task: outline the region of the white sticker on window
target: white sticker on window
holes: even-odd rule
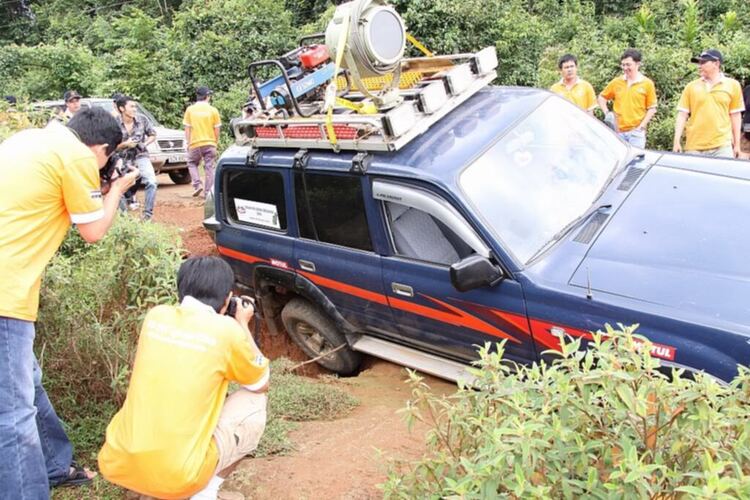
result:
[[[249,223],[280,229],[278,213],[276,205],[236,198],[234,200],[238,220]]]

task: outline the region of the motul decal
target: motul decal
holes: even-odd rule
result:
[[[272,258],[270,260],[270,264],[275,267],[277,267],[283,269],[289,269],[290,267],[287,262],[280,260]]]
[[[583,338],[590,341],[593,340],[593,335],[589,332],[540,320],[530,319],[534,339],[547,349],[560,350],[560,335]],[[658,358],[673,361],[677,352],[675,347],[651,342],[651,356]],[[639,344],[644,344],[642,340],[635,338],[634,341]]]

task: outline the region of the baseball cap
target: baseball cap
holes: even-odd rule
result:
[[[201,86],[196,89],[196,93],[198,97],[204,97],[209,96],[213,94],[213,91],[209,88],[205,86]]]
[[[64,93],[63,98],[65,102],[68,102],[75,99],[80,99],[81,95],[75,90],[69,90]]]
[[[723,64],[723,57],[720,51],[716,49],[709,49],[702,52],[699,56],[691,58],[691,63],[698,63],[708,61],[716,61]]]

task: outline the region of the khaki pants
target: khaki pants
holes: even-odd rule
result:
[[[730,158],[734,158],[734,152],[731,144],[707,150],[690,150],[684,152],[686,153],[693,154],[710,157]]]
[[[227,397],[216,428],[213,435],[217,445],[219,456],[216,472],[220,472],[241,459],[255,450],[259,442],[265,427],[267,414],[266,415],[267,398],[266,394],[254,393],[244,389],[240,389]]]

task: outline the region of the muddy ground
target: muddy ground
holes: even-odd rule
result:
[[[401,367],[381,360],[367,357],[360,375],[345,380],[342,387],[359,399],[360,405],[347,417],[333,421],[305,422],[290,436],[297,450],[286,456],[244,460],[225,484],[224,490],[242,493],[247,499],[369,499],[382,497],[377,485],[385,480],[388,458],[418,458],[424,450],[425,427],[418,426],[409,432],[398,410],[404,407],[409,396],[405,370]],[[177,186],[165,175],[160,175],[154,221],[178,227],[185,246],[192,255],[216,255],[215,246],[202,227],[203,211],[202,201],[191,196],[192,190],[189,185]],[[285,356],[297,360],[306,360],[305,355],[285,338],[269,338],[265,335],[262,346],[269,357]],[[428,377],[427,382],[437,393],[450,393],[456,386],[441,380]],[[306,375],[315,376],[322,372],[316,366],[308,365]]]

